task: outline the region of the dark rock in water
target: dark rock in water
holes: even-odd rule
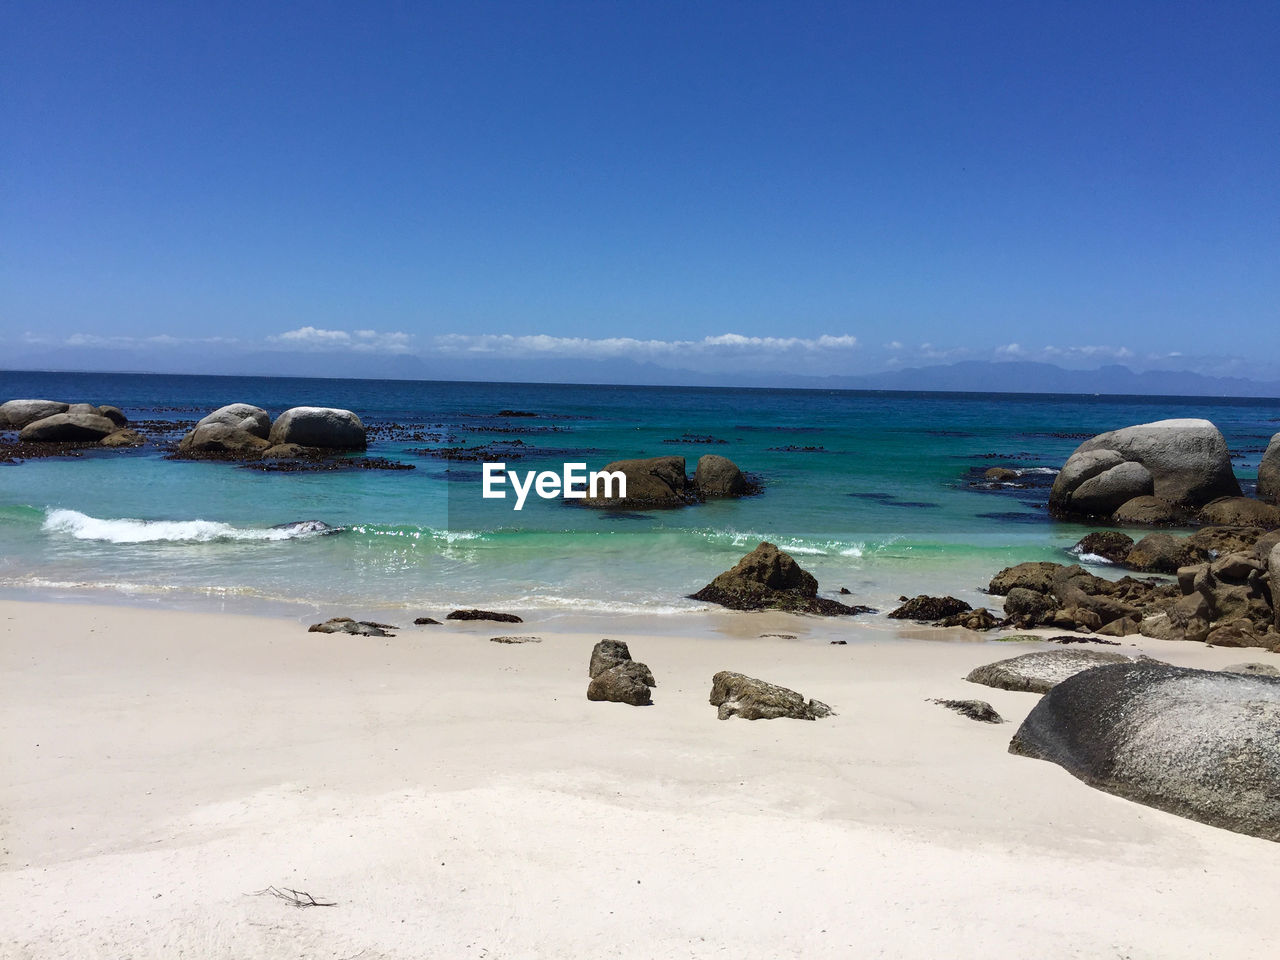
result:
[[[846,587],[841,586],[837,592],[841,595],[851,595],[852,592]]]
[[[1144,572],[1175,573],[1181,567],[1195,562],[1199,556],[1194,546],[1185,538],[1177,537],[1167,533],[1153,533],[1145,537],[1134,545],[1126,559],[1125,565],[1131,569]]]
[[[345,531],[343,527],[334,527],[322,521],[316,520],[300,520],[274,525],[271,529],[281,530],[298,535],[316,535],[325,536],[339,534]]]
[[[1134,545],[1132,538],[1118,531],[1102,531],[1085,535],[1070,551],[1080,556],[1091,555],[1100,557],[1113,563],[1123,563]]]
[[[1175,526],[1185,525],[1190,517],[1186,510],[1170,502],[1154,496],[1141,496],[1126,502],[1116,509],[1112,516],[1117,523],[1130,525]]]
[[[298,459],[292,459],[284,453],[277,457],[267,455],[287,449],[293,445],[282,445],[269,448],[263,452],[261,459],[242,464],[243,468],[261,472],[282,473],[309,473],[360,470],[393,471],[407,471],[416,469],[414,465],[382,457],[360,456],[332,456],[331,452],[315,448],[303,448],[304,452]]]
[[[1231,665],[1221,668],[1221,672],[1270,677],[1280,677],[1280,668],[1275,665],[1255,662],[1250,662]]]
[[[292,443],[304,446],[340,449],[365,449],[367,444],[367,433],[363,423],[355,413],[346,409],[315,407],[295,407],[283,412],[274,422],[268,436],[270,445]]]
[[[309,627],[308,632],[331,633],[345,633],[364,636],[381,637],[389,637],[396,636],[386,631],[400,629],[393,625],[371,621],[356,621],[348,617],[336,617],[322,623],[314,624]]]
[[[490,638],[490,642],[506,644],[541,643],[541,638],[534,636],[499,636]]]
[[[801,613],[828,615],[851,615],[870,611],[867,607],[848,606],[833,600],[817,596],[818,585],[816,579],[806,571],[790,556],[771,543],[762,542],[731,569],[721,574],[690,598],[739,610],[773,609]]]
[[[677,507],[697,500],[696,494],[687,482],[685,459],[677,455],[651,458],[616,461],[604,467],[604,472],[611,473],[620,472],[626,476],[626,497],[588,497],[580,502],[588,506],[635,509],[658,507]]]
[[[930,702],[943,706],[973,720],[995,724],[1004,723],[1005,721],[989,702],[979,700],[930,699]]]
[[[741,496],[753,491],[752,485],[734,462],[723,456],[708,454],[699,458],[695,471],[694,484],[699,495],[705,498]]]
[[[973,610],[969,604],[951,596],[937,597],[919,595],[905,603],[887,615],[889,618],[911,620],[921,622],[932,622]]]
[[[798,692],[731,671],[721,671],[714,675],[709,703],[718,708],[718,718],[722,720],[737,716],[748,720],[786,718],[810,720],[831,715],[831,709],[827,705],[812,699],[807,702]]]
[[[441,622],[433,618],[424,616],[416,618],[413,622],[416,625],[440,625]]]
[[[19,432],[19,440],[25,442],[94,442],[102,440],[120,429],[113,421],[94,412],[71,411],[52,415],[29,423]]]
[[[118,427],[124,427],[128,425],[129,421],[127,417],[120,408],[113,405],[100,405],[97,409],[98,414],[110,420]]]
[[[298,459],[308,456],[309,449],[298,444],[289,443],[270,446],[263,450],[261,457],[265,460]]]
[[[1271,439],[1262,458],[1258,469],[1257,488],[1257,496],[1261,499],[1280,506],[1280,433],[1276,433]]]
[[[1089,785],[1124,798],[1225,829],[1280,842],[1280,704],[1280,679],[1182,668],[1146,661],[1091,669],[1061,682],[1037,704],[1011,740],[1010,753],[1054,762]]]
[[[446,620],[472,621],[479,620],[513,623],[519,623],[523,622],[522,618],[513,614],[487,611],[472,608],[455,610],[447,615]]]
[[[983,472],[984,480],[999,482],[1012,482],[1017,480],[1020,475],[1017,470],[999,467],[992,467]]]
[[[645,681],[643,673],[647,671],[647,667],[634,661],[627,661],[606,669],[590,681],[587,691],[587,700],[617,702],[640,706],[651,704],[651,688]]]
[[[64,402],[39,399],[16,399],[0,404],[0,429],[20,430],[30,424],[54,415],[67,412],[70,405]]]
[[[1109,664],[1130,663],[1132,659],[1121,654],[1087,650],[1034,652],[978,667],[971,671],[965,679],[972,682],[1006,690],[1037,693],[1045,693],[1064,680],[1082,671]]]
[[[1220,526],[1237,527],[1254,527],[1270,530],[1280,528],[1280,506],[1245,497],[1231,497],[1213,501],[1200,510],[1199,519],[1204,523]]]
[[[507,409],[502,409],[495,416],[510,418],[535,418],[540,415],[535,412]]]

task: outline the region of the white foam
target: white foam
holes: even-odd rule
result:
[[[1100,555],[1092,553],[1080,553],[1078,556],[1081,562],[1096,565],[1114,565],[1112,561]]]
[[[76,539],[126,544],[169,542],[182,543],[197,543],[219,541],[280,541],[320,535],[325,532],[307,523],[270,528],[238,528],[229,524],[199,519],[172,521],[125,518],[115,519],[96,518],[75,510],[55,509],[48,511],[42,529],[50,533],[66,534]]]

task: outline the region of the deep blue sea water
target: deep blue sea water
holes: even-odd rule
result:
[[[517,609],[538,615],[697,612],[701,606],[684,598],[765,538],[795,554],[829,592],[847,586],[855,601],[890,609],[900,594],[943,591],[982,604],[981,586],[1002,566],[1028,559],[1061,559],[1085,529],[1049,520],[1043,508],[1046,489],[986,488],[971,482],[987,466],[1009,466],[1043,483],[1085,435],[1168,417],[1206,417],[1220,426],[1234,452],[1236,473],[1248,487],[1267,441],[1280,427],[1278,400],[824,391],[33,373],[0,373],[0,398],[37,397],[120,405],[132,419],[192,420],[230,401],[252,402],[272,412],[303,404],[352,408],[371,426],[411,423],[423,439],[374,440],[368,453],[415,465],[412,471],[355,471],[297,474],[263,473],[228,464],[167,461],[155,447],[0,465],[0,590],[185,604],[203,597],[228,604],[278,601],[337,611],[442,611],[461,604]],[[480,498],[480,464],[450,463],[413,452],[422,448],[509,442],[514,469],[558,469],[567,459],[597,468],[620,458],[679,454],[693,464],[705,452],[726,455],[764,482],[760,496],[621,516],[532,498],[523,512]],[[285,538],[272,526],[305,518],[346,528],[339,536]],[[536,417],[500,416],[502,410],[534,411]]]

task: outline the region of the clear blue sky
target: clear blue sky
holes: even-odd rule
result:
[[[0,189],[0,344],[19,345],[221,336],[220,349],[344,346],[427,353],[454,344],[525,350],[533,341],[472,340],[478,335],[695,341],[724,333],[805,340],[800,356],[835,357],[850,371],[971,352],[1044,358],[1152,363],[1173,352],[1212,372],[1276,370],[1280,356],[1280,4],[1151,2],[617,3],[78,3],[9,1],[0,15]],[[544,349],[576,349],[555,338]]]

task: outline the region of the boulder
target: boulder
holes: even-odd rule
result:
[[[1259,465],[1257,483],[1257,496],[1262,499],[1274,504],[1280,505],[1280,432],[1272,437]]]
[[[1022,563],[1002,570],[993,577],[988,588],[989,593],[1001,596],[1007,595],[1012,589],[1019,587],[1032,590],[1039,593],[1048,593],[1052,586],[1054,577],[1062,568],[1060,564],[1044,561],[1035,561]]]
[[[869,611],[867,607],[849,606],[817,595],[818,584],[815,578],[801,567],[792,557],[769,542],[761,542],[753,551],[746,555],[731,569],[721,574],[690,598],[739,610],[755,610],[770,609],[826,615],[850,615]]]
[[[973,720],[995,724],[1004,723],[1004,720],[991,704],[985,701],[973,699],[965,700],[943,699],[934,699],[929,702],[943,706]]]
[[[96,413],[78,411],[55,414],[29,423],[19,432],[19,440],[26,442],[98,442],[118,430],[117,425],[111,420]]]
[[[1269,530],[1280,528],[1280,507],[1251,498],[1241,497],[1233,497],[1216,500],[1201,509],[1198,517],[1203,523],[1220,526],[1235,527],[1253,527]]]
[[[460,609],[452,611],[446,616],[446,620],[465,621],[474,621],[478,620],[499,622],[518,623],[523,622],[522,618],[513,614],[473,609]]]
[[[624,508],[674,507],[686,504],[692,495],[688,489],[685,459],[679,456],[664,456],[655,458],[614,461],[604,468],[605,472],[622,472],[626,477],[626,498],[587,497],[582,502],[588,506]]]
[[[1260,633],[1251,620],[1242,618],[1233,621],[1215,624],[1209,632],[1204,642],[1211,646],[1234,648],[1257,648],[1268,649],[1271,645],[1271,641],[1266,635],[1264,626]]]
[[[650,686],[645,682],[638,668],[644,665],[629,661],[608,668],[592,679],[588,685],[587,700],[617,702],[640,706],[652,703]]]
[[[1059,602],[1051,594],[1043,593],[1023,587],[1015,587],[1007,593],[1003,610],[1010,624],[1024,629],[1051,623],[1055,614],[1060,608]]]
[[[1050,509],[1058,513],[1074,515],[1113,511],[1130,499],[1148,494],[1177,505],[1200,506],[1220,497],[1240,495],[1240,488],[1232,470],[1229,451],[1221,432],[1207,420],[1181,419],[1137,425],[1099,435],[1079,445],[1057,476],[1050,495]],[[1134,490],[1130,497],[1113,503],[1111,498],[1126,490]],[[1133,462],[1145,469],[1145,473],[1120,465]],[[1151,480],[1150,489],[1137,489],[1149,474]]]
[[[974,631],[985,631],[993,629],[999,626],[999,621],[985,606],[975,609],[965,610],[936,621],[938,626],[947,627],[959,627]]]
[[[29,424],[57,414],[64,413],[69,409],[69,403],[39,399],[16,399],[0,404],[0,429],[11,429],[20,430]]]
[[[1088,650],[1062,650],[1030,653],[978,667],[971,671],[965,679],[971,682],[1013,691],[1045,693],[1063,681],[1081,672],[1105,665],[1131,662],[1131,658],[1121,654]]]
[[[1080,673],[1058,684],[1034,707],[1011,741],[1010,753],[1054,762],[1085,783],[1121,797],[1212,825],[1280,842],[1280,685],[1280,680],[1268,677],[1180,668],[1148,660],[1102,667]]]
[[[219,408],[198,421],[197,428],[214,424],[220,424],[235,430],[243,431],[265,440],[268,438],[271,427],[270,417],[266,410],[256,406],[244,403],[232,403]]]
[[[984,472],[983,476],[987,481],[1002,482],[1012,482],[1018,480],[1020,475],[1016,470],[1000,467],[991,467]]]
[[[1280,677],[1280,668],[1274,665],[1256,662],[1248,662],[1231,665],[1221,668],[1221,672],[1243,674],[1257,676]]]
[[[1269,559],[1269,575],[1274,613],[1274,627],[1280,631],[1280,543],[1272,549]]]
[[[334,449],[366,449],[366,427],[355,413],[342,409],[304,406],[291,408],[283,412],[272,425],[267,438],[272,446],[292,442],[304,446]]]
[[[831,711],[827,705],[812,699],[807,702],[798,692],[735,672],[723,671],[714,674],[709,703],[718,708],[718,718],[722,720],[735,716],[750,720],[784,718],[811,720],[830,715]]]
[[[694,476],[694,484],[699,495],[706,498],[740,496],[750,491],[750,485],[746,477],[734,462],[723,456],[710,454],[699,457]],[[630,496],[630,485],[627,490]]]
[[[1088,556],[1099,557],[1111,563],[1123,563],[1135,543],[1133,539],[1120,531],[1102,531],[1085,535],[1070,551],[1084,558]]]
[[[1280,545],[1280,529],[1266,534],[1257,539],[1252,548],[1254,555],[1260,559],[1265,561],[1270,558],[1272,550],[1278,545]],[[1276,597],[1273,593],[1273,599],[1280,601],[1280,597]]]
[[[938,597],[919,595],[903,604],[888,614],[888,618],[912,620],[919,622],[930,622],[942,620],[959,614],[972,611],[971,605],[952,596]]]
[[[1186,541],[1189,546],[1193,547],[1201,558],[1210,558],[1227,554],[1248,551],[1264,537],[1266,531],[1257,527],[1222,527],[1212,526],[1201,528],[1190,535]]]
[[[144,445],[146,439],[134,429],[120,429],[103,438],[100,442],[102,446],[111,448],[124,447],[136,447]]]
[[[129,421],[127,417],[119,407],[111,405],[102,405],[97,408],[98,414],[107,418],[117,425],[117,427],[126,427]]]
[[[307,449],[297,444],[288,443],[269,446],[262,451],[261,459],[265,460],[286,459],[296,459],[307,455]]]
[[[270,445],[268,441],[255,433],[237,427],[225,421],[202,422],[179,441],[177,454],[182,457],[207,457],[237,459],[258,459]]]
[[[1199,555],[1194,546],[1185,539],[1161,532],[1150,534],[1135,544],[1127,556],[1125,564],[1128,568],[1142,572],[1175,573],[1180,568],[1196,561]]]
[[[344,633],[356,635],[378,637],[391,637],[395,635],[386,631],[400,629],[392,625],[370,621],[356,621],[348,617],[334,617],[322,623],[313,624],[308,628],[308,632],[331,633]]]
[[[589,678],[594,679],[606,671],[630,663],[632,672],[648,687],[656,687],[656,682],[648,666],[642,663],[632,660],[628,646],[625,642],[605,639],[597,643],[593,648],[589,664]]]
[[[1111,517],[1118,523],[1129,525],[1152,525],[1179,526],[1187,524],[1190,517],[1188,511],[1166,500],[1153,496],[1140,496],[1123,504],[1115,510]]]

